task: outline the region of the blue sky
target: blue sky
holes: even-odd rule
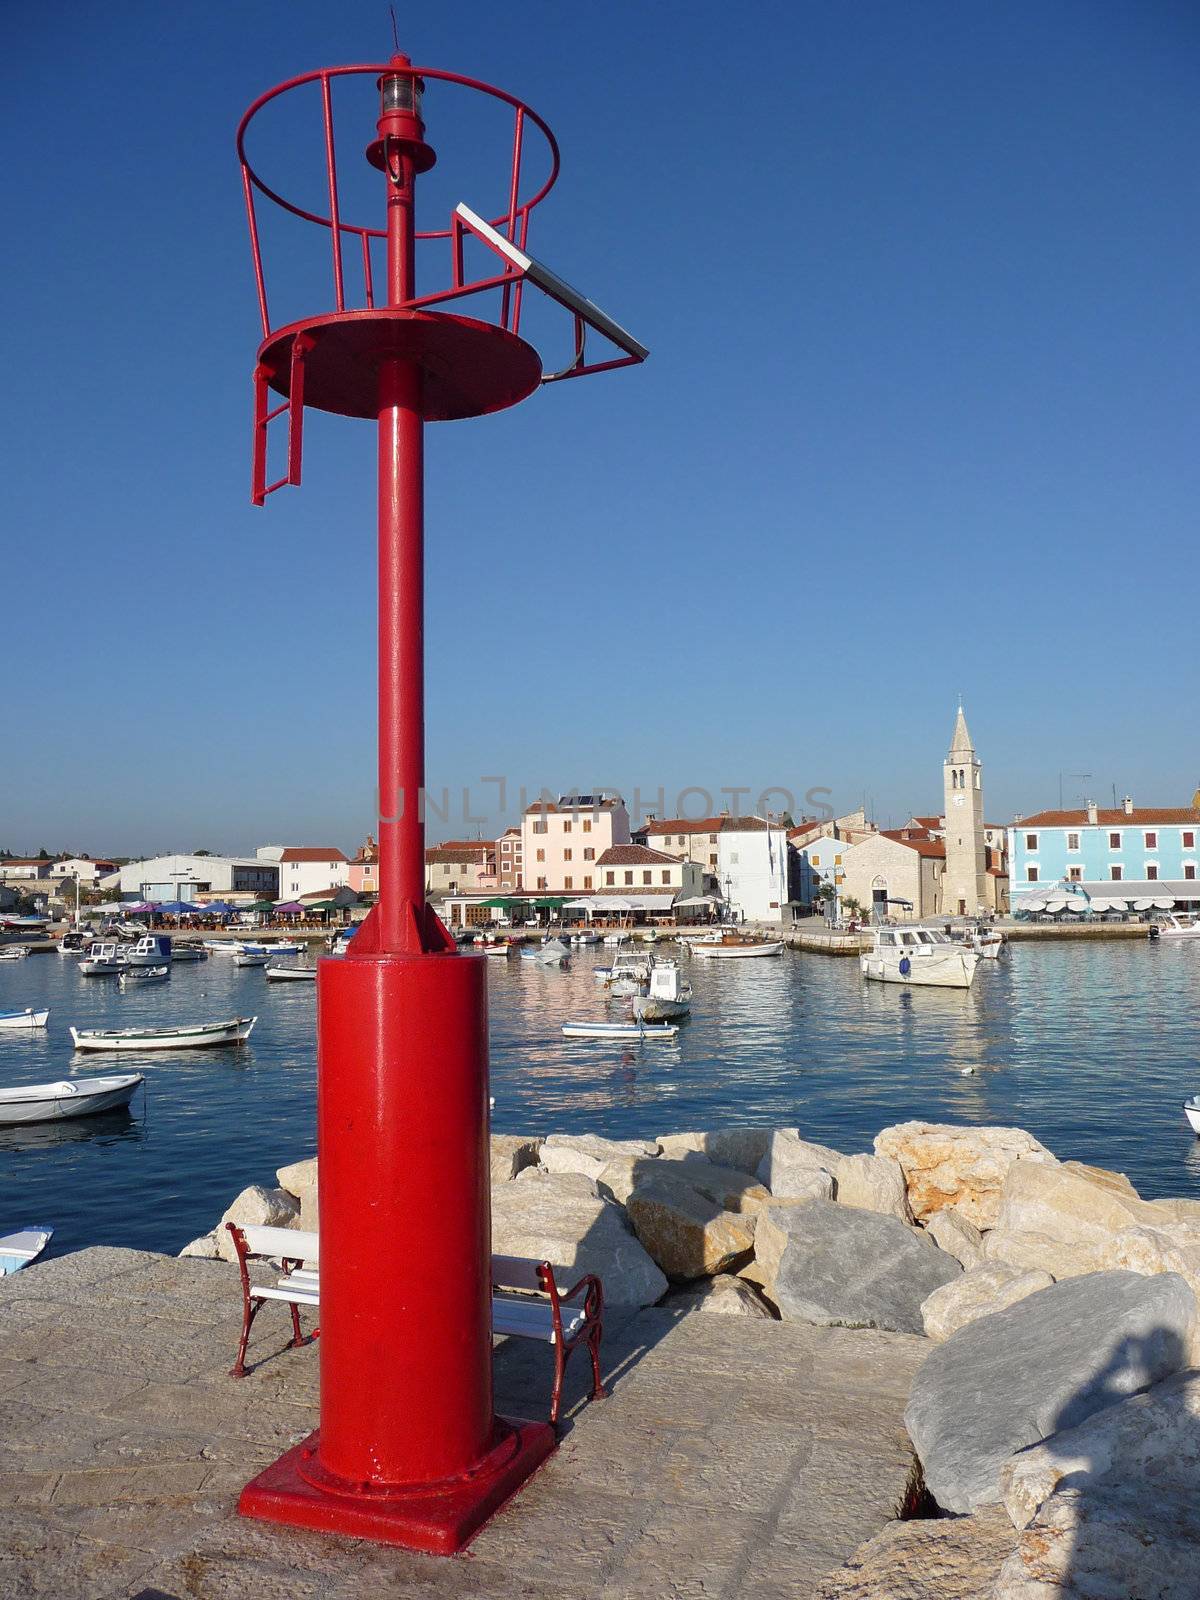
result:
[[[652,348],[645,367],[551,387],[505,415],[427,430],[429,784],[459,797],[441,833],[462,833],[461,787],[498,823],[490,774],[531,790],[585,787],[828,790],[839,810],[868,795],[881,822],[934,808],[959,691],[984,762],[988,814],[1002,820],[1082,790],[1180,803],[1196,788],[1197,394],[1198,13],[1186,3],[835,4],[492,6],[469,1],[402,16],[402,42],[417,60],[490,80],[524,96],[550,121],[564,151],[561,182],[534,222],[533,246]],[[249,506],[250,378],[259,331],[232,136],[243,109],[264,89],[304,69],[386,56],[391,33],[380,1],[17,7],[6,16],[4,208],[23,223],[6,261],[0,583],[7,733],[0,756],[0,846],[122,853],[282,841],[357,843],[372,820],[374,779],[374,429],[368,424],[311,416],[302,487]],[[444,153],[429,200],[492,203],[495,146],[466,166],[472,135],[428,94],[428,138]],[[328,305],[324,238],[288,245],[298,313]],[[262,151],[312,188],[312,137],[289,155],[278,136]],[[347,183],[370,191],[354,133],[344,132]]]

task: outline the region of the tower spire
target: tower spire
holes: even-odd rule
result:
[[[974,754],[975,749],[965,719],[961,698],[957,710],[957,715],[950,750],[951,756]]]

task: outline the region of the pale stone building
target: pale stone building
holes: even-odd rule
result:
[[[990,909],[982,789],[982,765],[974,748],[961,704],[958,709],[951,746],[944,765],[945,833],[945,874],[942,888],[943,908],[947,914],[976,916]]]
[[[631,843],[628,811],[622,797],[598,794],[561,796],[556,802],[540,801],[527,808],[522,820],[521,851],[524,886],[527,890],[557,893],[587,893],[598,889],[597,861],[608,848]]]
[[[938,915],[943,910],[943,878],[946,856],[945,845],[920,829],[885,830],[844,848],[838,885],[842,908],[851,900],[858,902],[861,915],[875,922],[920,920]]]

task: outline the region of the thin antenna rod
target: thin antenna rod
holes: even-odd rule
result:
[[[396,15],[394,5],[389,5],[389,10],[393,37],[394,53],[399,54],[400,50]]]

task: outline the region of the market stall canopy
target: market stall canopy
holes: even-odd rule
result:
[[[178,900],[159,903],[153,907],[155,912],[167,915],[178,916],[197,913],[200,909],[196,905]]]
[[[203,914],[223,916],[233,914],[236,909],[232,904],[219,900],[206,903],[198,908]]]
[[[1175,902],[1173,898],[1158,897],[1153,900],[1153,908],[1163,910],[1173,910]]]
[[[675,907],[698,906],[712,906],[724,903],[718,897],[710,895],[696,895],[677,899],[674,903]]]
[[[1149,897],[1145,897],[1134,900],[1133,904],[1133,909],[1138,912],[1153,909],[1156,903],[1154,899]]]
[[[279,914],[291,915],[302,914],[305,908],[300,902],[293,901],[275,905],[272,909]]]
[[[275,910],[275,903],[267,900],[259,900],[241,908],[242,911],[256,913],[271,912]]]

